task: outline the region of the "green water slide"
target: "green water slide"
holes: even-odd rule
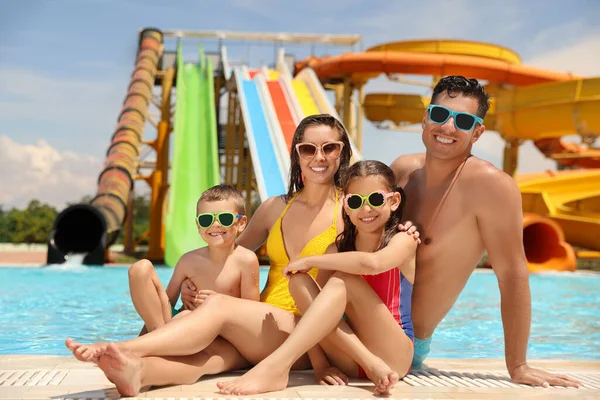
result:
[[[165,247],[165,264],[173,268],[181,256],[189,251],[206,245],[199,234],[195,222],[196,204],[202,192],[208,188],[220,183],[217,128],[213,79],[213,65],[200,49],[198,63],[184,63],[180,46],[177,57],[176,100],[174,120],[173,151],[171,161],[171,178],[168,199],[168,205],[165,221],[166,238]]]

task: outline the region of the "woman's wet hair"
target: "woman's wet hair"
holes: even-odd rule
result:
[[[295,148],[297,143],[301,143],[304,137],[305,130],[309,127],[314,126],[327,126],[338,132],[339,136],[338,140],[344,143],[340,159],[340,165],[338,170],[334,176],[334,184],[338,189],[341,184],[341,177],[348,168],[352,154],[352,150],[350,145],[348,132],[340,121],[331,115],[327,114],[319,114],[305,117],[299,124],[296,129],[292,141],[290,159],[291,157],[290,179],[287,196],[288,201],[305,186],[304,185],[298,154]]]
[[[385,164],[379,161],[373,160],[365,160],[353,164],[347,171],[342,180],[342,187],[344,195],[348,194],[348,187],[353,180],[363,177],[374,176],[378,176],[388,191],[392,191],[399,192],[401,196],[401,201],[399,206],[396,210],[391,212],[390,217],[386,223],[382,241],[377,250],[386,246],[394,235],[398,232],[397,228],[401,221],[404,207],[406,203],[406,198],[404,190],[396,185],[396,178],[394,172]],[[356,251],[355,243],[357,231],[356,227],[351,220],[345,209],[343,209],[342,214],[344,222],[344,231],[337,236],[336,241],[338,252]]]

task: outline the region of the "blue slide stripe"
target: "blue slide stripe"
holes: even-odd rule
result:
[[[286,193],[285,185],[281,177],[274,148],[269,130],[258,92],[256,82],[248,80],[242,80],[243,90],[250,121],[245,121],[250,123],[251,128],[257,148],[258,160],[253,158],[254,167],[258,167],[261,169],[267,194],[267,197],[277,196]]]

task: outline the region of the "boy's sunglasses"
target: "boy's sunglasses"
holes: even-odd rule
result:
[[[212,226],[215,220],[215,216],[218,220],[220,225],[224,227],[230,227],[234,222],[237,218],[241,218],[243,215],[239,214],[237,215],[230,212],[220,212],[218,213],[204,213],[197,216],[197,220],[199,224],[202,228],[208,228]]]
[[[332,159],[336,159],[340,157],[344,144],[343,142],[339,141],[331,141],[318,146],[312,143],[300,143],[296,144],[296,150],[301,158],[308,160],[312,160],[316,155],[318,150],[327,158]]]
[[[431,104],[427,109],[429,113],[429,119],[436,124],[444,124],[451,116],[454,117],[454,123],[457,129],[468,131],[472,129],[477,122],[483,125],[483,119],[475,115],[463,112],[456,112],[443,106]]]
[[[393,196],[394,192],[386,193],[382,191],[377,191],[372,193],[367,196],[363,196],[359,194],[349,194],[345,196],[345,202],[347,207],[352,210],[357,210],[361,208],[366,200],[370,206],[374,208],[378,208],[382,206],[387,198]]]

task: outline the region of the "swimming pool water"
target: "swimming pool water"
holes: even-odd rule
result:
[[[116,341],[136,336],[143,325],[130,300],[126,268],[107,268],[72,266],[58,266],[42,268],[0,268],[0,354],[25,354],[70,355],[63,343],[67,336],[86,343],[98,341]],[[600,275],[583,273],[565,274],[551,274],[531,275],[530,280],[533,302],[531,335],[528,350],[528,358],[587,360],[600,360]],[[441,324],[434,335],[430,357],[455,358],[504,358],[504,344],[499,305],[500,299],[496,278],[491,272],[476,272],[471,277],[453,309]],[[165,287],[173,271],[169,268],[157,268],[157,272]],[[262,269],[260,282],[262,288],[266,281],[266,269]]]

